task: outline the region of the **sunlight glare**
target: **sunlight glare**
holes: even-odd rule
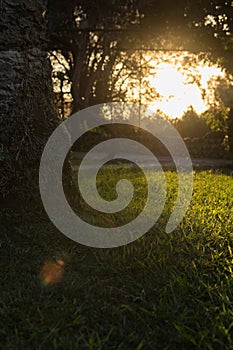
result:
[[[170,117],[174,118],[181,117],[186,110],[191,106],[195,109],[198,114],[200,114],[205,111],[208,107],[202,97],[202,89],[208,89],[208,83],[211,77],[224,76],[224,72],[219,68],[214,66],[201,65],[192,70],[195,76],[195,69],[201,77],[200,81],[201,89],[196,82],[187,83],[187,77],[183,74],[173,65],[169,63],[160,63],[157,67],[157,71],[154,76],[150,75],[149,80],[151,86],[155,88],[160,95],[160,98],[156,101],[150,103],[149,109],[153,111],[160,110]]]

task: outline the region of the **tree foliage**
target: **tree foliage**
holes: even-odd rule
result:
[[[202,137],[210,131],[210,129],[207,124],[206,118],[202,117],[199,116],[191,106],[183,115],[181,119],[176,119],[175,124],[176,127],[182,137],[191,137],[189,138],[198,137]]]
[[[65,73],[70,80],[73,100],[73,112],[90,105],[107,101],[111,99],[111,77],[115,62],[120,53],[118,52],[119,46],[129,42],[126,33],[123,31],[139,23],[140,15],[135,5],[136,1],[129,0],[127,1],[71,1],[64,5],[64,2],[59,0],[49,2],[48,12],[49,30],[49,49],[60,53],[63,58]]]

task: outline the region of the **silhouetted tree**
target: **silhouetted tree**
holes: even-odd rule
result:
[[[181,119],[176,120],[175,124],[177,129],[183,138],[184,137],[203,137],[206,133],[210,131],[210,129],[207,124],[205,118],[199,116],[191,106],[183,115]]]
[[[71,91],[73,99],[73,112],[81,109],[93,104],[105,102],[111,100],[111,76],[116,59],[120,54],[118,50],[120,45],[124,47],[129,45],[128,35],[126,30],[139,24],[140,16],[137,7],[137,1],[133,0],[121,1],[98,0],[96,1],[82,1],[78,0],[65,2],[60,0],[49,0],[48,13],[50,41],[49,48],[53,51],[53,55],[56,56],[56,52],[62,55],[63,63],[65,60],[64,68],[67,76],[70,80],[71,84]]]

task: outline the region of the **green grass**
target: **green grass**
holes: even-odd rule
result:
[[[233,174],[229,171],[201,171],[195,173],[194,195],[186,216],[177,229],[172,234],[165,234],[164,229],[175,198],[177,184],[175,172],[166,172],[169,189],[166,206],[162,215],[151,231],[137,241],[127,246],[111,249],[97,249],[85,247],[73,242],[57,231],[47,219],[39,219],[31,224],[9,225],[1,234],[1,242],[0,343],[0,349],[123,349],[186,349],[233,349],[233,179]],[[133,169],[131,175],[136,187],[136,197],[129,208],[119,215],[94,215],[90,208],[81,203],[80,215],[90,222],[106,226],[115,226],[131,219],[133,208],[138,213],[144,206],[141,198],[147,191],[142,175],[138,169]],[[103,173],[99,178],[99,191],[107,199],[114,182]]]

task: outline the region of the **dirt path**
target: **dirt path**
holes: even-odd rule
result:
[[[193,167],[197,169],[200,168],[233,168],[233,160],[224,159],[206,158],[191,158],[192,160]],[[143,155],[139,155],[135,154],[134,159],[135,163],[137,163],[137,160],[143,161],[146,167],[147,166],[151,166],[154,164],[152,158]],[[163,167],[171,168],[175,167],[174,163],[170,157],[157,157],[158,160]],[[81,160],[85,155],[85,153],[79,152],[74,152],[73,155],[74,159],[77,161]],[[94,160],[104,160],[105,156],[105,154],[96,153]],[[124,154],[124,158],[127,159],[127,154],[128,153]],[[73,168],[78,168],[78,164],[73,166],[75,167]],[[115,164],[115,166],[119,166],[119,162],[118,164]],[[121,157],[119,155],[119,158],[123,158]],[[118,156],[117,153],[116,156]]]

